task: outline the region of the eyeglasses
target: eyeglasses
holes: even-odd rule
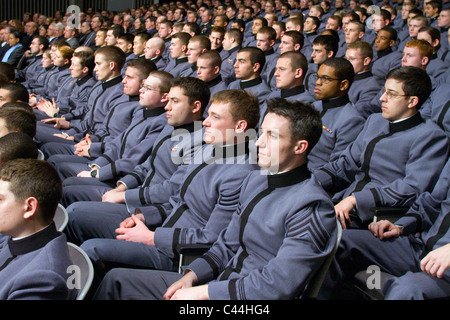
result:
[[[316,73],[312,75],[312,76],[315,82],[319,79],[320,79],[323,84],[327,84],[331,82],[332,81],[340,81],[341,79],[332,78],[327,76],[320,76]]]
[[[154,89],[152,87],[144,85],[141,85],[141,89],[145,90],[143,91],[148,91],[161,92],[160,90]]]
[[[402,96],[404,97],[408,97],[411,95],[405,95],[393,93],[389,91],[385,91],[387,90],[384,88],[382,88],[381,93],[382,91],[382,95],[384,95],[384,93],[389,100],[397,99],[397,98]]]

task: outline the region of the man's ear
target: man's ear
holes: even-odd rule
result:
[[[308,145],[309,145],[307,140],[299,140],[295,145],[295,154],[300,154],[305,153],[308,149]]]
[[[38,203],[37,199],[33,197],[28,197],[24,202],[24,216],[23,214],[24,219],[29,219],[35,216],[36,210],[37,212]]]

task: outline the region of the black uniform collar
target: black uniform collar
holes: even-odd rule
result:
[[[139,95],[135,95],[133,96],[129,96],[129,102],[138,101],[139,101],[139,97],[140,99]]]
[[[165,111],[164,107],[160,107],[156,108],[151,108],[153,109],[148,108],[144,108],[143,112],[144,118],[145,119],[149,118],[150,117],[158,116],[164,113]]]
[[[187,62],[188,60],[187,56],[179,58],[178,58],[175,60],[175,64],[176,66],[180,64],[181,63]]]
[[[258,76],[257,78],[245,81],[240,80],[240,88],[243,89],[249,88],[260,84],[262,83],[262,79],[261,76]]]
[[[118,76],[112,79],[102,83],[102,86],[104,90],[113,86],[117,84],[122,82],[122,80],[123,80],[121,75]]]
[[[247,140],[246,142],[238,144],[223,146],[214,146],[213,152],[213,156],[216,158],[230,158],[240,156],[245,154],[249,154],[249,143]]]
[[[416,113],[416,114],[405,120],[394,123],[393,122],[389,122],[389,130],[391,134],[398,132],[410,129],[424,122],[424,121],[419,112]]]
[[[377,52],[377,58],[381,58],[393,52],[391,47],[388,48],[384,50],[378,51]]]
[[[222,81],[222,78],[220,74],[215,78],[213,79],[208,82],[207,83],[208,87],[210,88],[218,84]]]
[[[39,231],[29,236],[17,240],[9,239],[9,248],[12,255],[15,256],[22,255],[39,249],[43,247],[52,240],[60,235],[61,233],[57,231],[54,223],[51,223],[50,225]]]
[[[157,56],[159,57],[152,58],[151,61],[152,61],[156,64],[158,62],[160,62],[158,61],[162,59],[162,56]]]
[[[192,123],[185,124],[175,127],[174,126],[174,130],[182,129],[186,130],[190,132],[194,132],[195,126],[195,122],[190,122]],[[200,127],[201,129],[201,126]]]
[[[63,71],[69,68],[70,66],[70,64],[66,64],[66,65],[59,67],[58,66],[59,71]]]
[[[82,78],[77,80],[76,83],[79,86],[83,85],[85,83],[90,79],[92,78],[92,75],[89,74],[87,75],[86,76]]]
[[[266,56],[270,55],[274,53],[274,51],[273,46],[272,48],[266,51],[264,51],[264,55]]]
[[[269,187],[274,188],[285,187],[297,184],[311,177],[311,173],[308,169],[306,164],[302,165],[289,171],[278,174],[272,175],[268,175],[268,183]]]
[[[229,50],[228,51],[230,55],[236,51],[240,50],[241,48],[241,46],[239,45],[235,47],[234,47]]]
[[[326,100],[322,100],[322,103],[323,109],[329,109],[337,107],[343,106],[350,102],[348,95],[349,94],[345,94],[345,95],[338,98],[330,99]]]
[[[368,71],[356,74],[355,73],[354,80],[355,81],[366,79],[372,76],[373,76],[373,75],[370,70]]]
[[[296,95],[301,94],[305,92],[305,88],[304,85],[300,85],[300,86],[289,89],[281,89],[281,98],[287,98]]]

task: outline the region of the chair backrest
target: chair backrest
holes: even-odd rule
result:
[[[69,253],[71,260],[73,264],[79,267],[80,275],[80,285],[76,299],[77,300],[82,300],[84,299],[92,284],[94,275],[94,270],[93,265],[90,259],[86,253],[79,247],[71,243],[68,243]]]
[[[60,204],[58,204],[58,206],[55,212],[54,221],[56,227],[58,231],[62,232],[65,228],[67,225],[69,219],[68,214],[65,208]]]
[[[37,159],[40,160],[45,160],[45,156],[43,152],[39,149],[38,150],[38,155]]]
[[[337,222],[337,240],[335,246],[332,251],[328,256],[321,267],[311,279],[307,285],[304,291],[301,296],[301,299],[316,299],[319,291],[333,259],[337,250],[342,237],[342,227],[339,221],[335,221]]]

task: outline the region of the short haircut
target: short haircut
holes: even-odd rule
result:
[[[107,31],[112,30],[112,33],[115,38],[118,38],[124,34],[125,34],[124,29],[121,25],[113,25],[107,29],[109,30]]]
[[[309,19],[311,19],[313,24],[316,26],[316,29],[317,31],[321,23],[319,18],[314,16],[309,16],[304,20]]]
[[[33,39],[37,39],[39,44],[39,45],[43,45],[43,51],[47,50],[49,47],[49,40],[44,36],[36,35],[38,36],[34,36]]]
[[[82,68],[87,67],[89,70],[89,72],[91,75],[95,66],[94,54],[90,52],[86,51],[75,51],[73,55],[73,57],[77,57],[80,61]]]
[[[339,43],[337,39],[334,37],[330,35],[318,35],[313,41],[313,45],[319,45],[324,46],[325,50],[328,52],[333,52],[333,58],[336,55],[339,47]]]
[[[426,26],[419,29],[419,33],[422,32],[426,32],[432,39],[434,42],[436,39],[440,40],[440,34],[439,30],[433,27],[429,26]],[[441,45],[440,43],[439,46]]]
[[[6,127],[9,132],[22,132],[28,135],[33,138],[35,137],[36,133],[36,122],[37,120],[35,115],[28,112],[24,110],[15,109],[11,108],[5,108],[1,107],[0,110],[0,119],[3,119]]]
[[[26,88],[23,84],[17,83],[7,82],[9,83],[4,83],[0,84],[0,89],[7,90],[12,103],[13,102],[20,101],[28,103],[29,101],[29,96],[28,92]]]
[[[193,42],[198,42],[200,46],[201,49],[211,50],[211,42],[207,36],[203,35],[196,35],[192,37],[191,37],[189,41],[190,43]]]
[[[201,105],[201,114],[203,114],[205,109],[209,102],[210,96],[210,91],[208,85],[203,81],[197,78],[191,77],[177,77],[172,80],[171,84],[171,88],[175,87],[179,87],[183,89],[183,94],[188,97],[189,104],[193,104],[196,101],[200,101]]]
[[[355,21],[351,20],[353,21],[348,22],[356,25],[359,32],[365,32],[365,28],[364,24],[359,21]]]
[[[303,33],[295,30],[291,30],[289,31],[284,32],[283,36],[287,36],[291,38],[294,44],[299,44],[302,49],[304,45],[304,37]]]
[[[114,46],[109,45],[102,47],[99,48],[95,51],[95,55],[102,54],[107,61],[116,63],[119,70],[124,66],[126,58],[126,56],[122,49],[119,49],[121,48]]]
[[[226,31],[226,34],[228,34],[228,37],[234,38],[236,42],[240,45],[242,44],[243,38],[243,34],[239,29],[235,28],[231,28]]]
[[[354,43],[348,44],[347,49],[352,49],[359,50],[362,57],[364,58],[369,57],[372,61],[373,57],[373,51],[372,46],[368,43],[364,41],[355,41]]]
[[[276,32],[272,27],[266,26],[260,28],[257,33],[268,35],[268,40],[272,40],[275,41],[276,39]]]
[[[336,14],[332,15],[328,18],[331,19],[337,22],[339,27],[342,27],[342,17],[338,15],[334,15]]]
[[[149,40],[151,38],[150,34],[149,34],[146,32],[140,32],[135,35],[135,38],[139,38],[141,41],[141,42],[145,42]]]
[[[19,132],[12,132],[0,138],[0,164],[4,163],[10,160],[22,158],[23,159],[37,159],[38,155],[38,149],[32,137],[25,133]]]
[[[391,17],[392,17],[390,12],[388,10],[384,9],[380,9],[379,12],[380,13],[374,13],[374,15],[379,15],[381,16],[383,20],[387,20],[391,21]]]
[[[259,103],[258,98],[252,94],[244,90],[240,89],[235,89],[231,90],[226,90],[220,91],[214,94],[211,98],[210,104],[217,103],[228,103],[230,106],[230,112],[234,121],[245,120],[247,123],[247,129],[254,129],[258,125],[260,116]]]
[[[62,196],[62,185],[61,180],[55,168],[49,163],[43,160],[29,159],[15,159],[2,164],[0,168],[0,180],[9,182],[9,189],[16,199],[23,201],[29,197],[33,197],[37,199],[38,205],[37,212],[39,212],[43,221],[49,223],[53,221],[54,215],[59,202]]]
[[[188,33],[184,32],[177,32],[179,33],[175,33],[172,37],[172,39],[179,39],[182,45],[183,45],[187,46],[191,37],[192,36]]]
[[[325,65],[334,69],[334,72],[337,78],[342,81],[342,80],[346,80],[350,83],[349,84],[348,90],[353,82],[355,73],[354,70],[353,66],[347,59],[343,58],[339,58],[333,57],[335,58],[330,58],[324,61],[322,65]]]
[[[424,6],[428,5],[432,6],[433,9],[438,9],[438,13],[441,12],[442,8],[442,2],[440,1],[432,0],[430,1],[425,1],[425,2]]]
[[[307,153],[309,153],[319,140],[322,133],[322,122],[320,114],[311,104],[298,101],[288,100],[281,98],[276,98],[267,101],[267,105],[268,113],[273,113],[279,116],[281,116],[290,120],[291,124],[289,129],[291,133],[292,142],[304,139],[304,140],[308,141],[308,146]]]
[[[308,70],[308,62],[306,58],[302,53],[294,51],[288,51],[280,55],[278,59],[285,58],[291,59],[290,60],[290,64],[292,68],[292,70],[295,70],[300,68],[304,71],[303,72],[302,78],[304,78]]]
[[[156,71],[158,69],[157,68],[154,62],[148,59],[143,58],[139,58],[137,59],[133,59],[128,61],[127,64],[127,68],[132,67],[138,70],[139,77],[141,80],[145,80],[149,75],[152,71]]]
[[[433,55],[433,48],[430,43],[429,44],[426,40],[420,39],[409,40],[405,45],[405,49],[406,47],[410,48],[414,47],[418,49],[421,56],[422,57],[428,57],[429,60],[431,60]]]
[[[197,23],[193,22],[188,22],[184,24],[186,25],[184,26],[187,26],[189,28],[190,32],[194,32],[195,35],[199,35],[201,31],[200,27]]]
[[[390,35],[390,40],[392,40],[397,41],[397,37],[398,37],[397,31],[393,28],[389,26],[386,26],[382,28],[378,31],[385,31],[389,33]]]
[[[220,69],[222,61],[220,54],[216,51],[214,50],[210,50],[200,54],[198,58],[198,59],[203,58],[201,59],[206,59],[208,60],[210,65],[214,67],[218,66]]]
[[[128,43],[133,44],[134,38],[135,36],[134,35],[129,33],[125,33],[118,37],[118,39],[121,39],[127,42]]]
[[[417,15],[413,17],[409,20],[411,21],[412,20],[417,20],[422,22],[423,26],[428,26],[428,21],[427,17],[426,17],[422,15]]]
[[[264,52],[260,49],[256,47],[246,47],[239,49],[238,53],[249,53],[249,58],[251,62],[252,65],[259,63],[260,65],[260,69],[259,67],[258,73],[261,73],[265,64],[266,61]]]
[[[418,97],[419,101],[416,108],[420,108],[423,104],[428,98],[430,94],[432,89],[432,85],[431,80],[429,76],[426,71],[420,68],[412,66],[403,66],[392,70],[387,74],[386,79],[394,79],[397,81],[402,82],[402,88],[406,96],[414,96]]]
[[[268,26],[268,22],[265,18],[261,16],[258,16],[253,19],[255,20],[260,20],[263,27],[266,26]]]
[[[168,93],[170,90],[171,86],[171,82],[174,77],[173,75],[168,72],[164,71],[157,70],[150,73],[149,76],[151,76],[159,79],[160,80],[159,89],[162,93]]]

